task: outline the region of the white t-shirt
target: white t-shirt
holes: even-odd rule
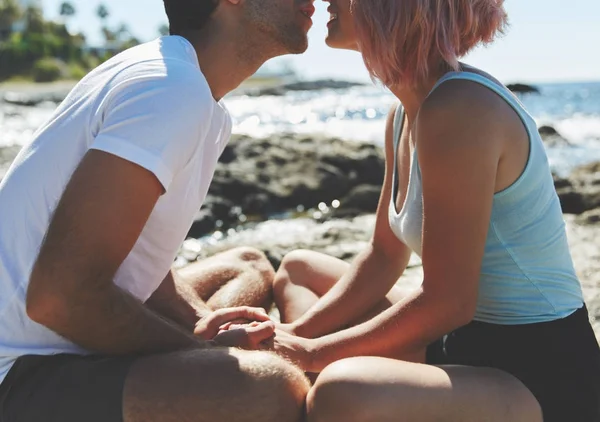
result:
[[[17,357],[28,354],[88,353],[78,346],[28,318],[25,307],[26,292],[32,268],[56,206],[73,172],[87,151],[94,149],[105,151],[137,164],[153,173],[165,189],[135,245],[117,272],[113,282],[145,302],[156,289],[171,268],[177,252],[206,196],[218,160],[231,134],[231,119],[224,106],[214,100],[199,66],[195,50],[183,37],[171,36],[132,48],[106,62],[83,79],[58,108],[49,121],[35,135],[31,143],[25,146],[0,184],[0,383]]]

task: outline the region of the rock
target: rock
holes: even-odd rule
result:
[[[233,224],[240,224],[241,207],[235,205],[227,199],[209,194],[205,200],[201,209],[197,214],[191,228],[188,233],[188,237],[197,238],[202,236],[216,229],[222,227],[227,228]]]
[[[599,224],[600,222],[600,208],[599,208],[589,211],[588,211],[578,216],[577,217],[575,221],[579,224],[582,225],[586,225]]]
[[[559,189],[573,186],[572,185],[571,182],[567,179],[562,178],[559,176],[553,173],[552,175],[553,177],[555,189]]]
[[[534,86],[526,84],[518,83],[514,83],[516,84],[510,84],[506,85],[509,90],[516,93],[534,93],[539,94],[540,92],[538,88]]]
[[[569,214],[581,214],[587,211],[600,207],[600,170],[600,162],[593,163],[576,168],[571,175],[568,182],[561,182],[561,187],[557,186],[555,178],[555,184],[558,195],[560,199],[563,212]]]
[[[588,205],[581,194],[581,193],[574,191],[572,187],[568,188],[557,190],[563,214],[580,214],[584,212],[588,209]]]
[[[597,296],[589,300],[587,304],[588,305],[590,317],[594,320],[600,320],[600,294],[597,295]]]
[[[14,159],[18,154],[21,148],[20,146],[12,146],[8,147],[0,147],[0,179],[1,181],[8,170],[11,164]]]
[[[566,139],[551,126],[542,126],[539,128],[539,132],[545,145],[550,147],[567,146],[571,146],[571,143]]]
[[[7,103],[19,106],[35,106],[41,103],[48,102],[57,104],[63,101],[76,84],[78,82],[72,81],[60,81],[49,83],[13,83],[0,85],[0,99]]]
[[[216,226],[216,219],[210,210],[206,209],[203,209],[198,212],[192,225],[188,232],[187,236],[191,238],[199,238],[210,232],[214,230]]]
[[[600,161],[594,162],[581,166],[574,169],[571,175],[573,178],[589,180],[592,184],[600,183]]]
[[[264,251],[276,268],[287,253],[296,249],[303,248],[328,254],[349,262],[365,248],[371,238],[375,222],[375,216],[371,214],[347,220],[334,219],[321,223],[306,218],[280,221],[274,220],[248,226],[245,230],[237,231],[229,235],[213,236],[199,240],[186,241],[176,263],[181,266],[190,261],[201,259],[238,246],[252,246]],[[575,216],[566,215],[565,220],[568,240],[575,268],[582,285],[584,297],[597,335],[600,339],[600,243],[596,242],[600,235],[600,225],[584,225],[574,224]],[[423,267],[417,256],[413,254],[409,266],[399,281],[399,286],[411,288],[418,286],[423,281]]]
[[[68,92],[51,92],[41,93],[31,92],[27,93],[23,92],[6,92],[3,97],[4,102],[10,104],[29,107],[33,107],[45,102],[49,102],[58,104],[65,99]]]
[[[354,82],[327,79],[321,80],[305,81],[290,83],[267,87],[253,88],[241,90],[240,93],[250,96],[263,96],[267,95],[276,96],[282,96],[291,91],[311,91],[327,89],[346,89],[357,86],[362,86],[365,84]]]
[[[263,250],[277,269],[285,254],[300,248],[308,249],[324,253],[348,261],[354,258],[358,253],[364,249],[372,234],[375,219],[374,215],[366,215],[352,219],[333,219],[322,223],[306,218],[287,220],[272,220],[249,226],[245,229],[223,237],[221,240],[215,241],[212,237],[199,240],[201,246],[198,250],[197,257],[201,259],[238,246],[250,246]]]
[[[376,211],[381,191],[381,186],[364,184],[355,187],[340,201],[342,205],[332,214],[336,217],[346,217],[355,216],[366,213],[372,213]]]
[[[231,214],[220,208],[221,212],[214,214],[216,204],[208,200],[194,227],[194,235],[198,235],[200,229],[206,229],[211,221],[222,220],[225,226],[238,224],[240,214],[250,217],[257,216],[263,217],[296,210],[299,206],[307,210],[315,207],[322,202],[328,203],[343,198],[355,187],[361,185],[374,185],[379,189],[383,180],[384,166],[383,152],[380,147],[370,144],[291,134],[286,134],[268,139],[256,139],[245,136],[234,136],[224,151],[224,157],[217,166],[209,192],[209,198],[222,198],[230,209],[237,205],[240,212]],[[360,214],[373,209],[362,204]]]

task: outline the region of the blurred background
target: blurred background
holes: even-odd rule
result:
[[[312,249],[350,261],[364,246],[371,236],[384,168],[382,146],[385,118],[395,97],[368,78],[359,54],[329,49],[324,45],[328,5],[318,0],[308,53],[300,56],[286,56],[270,61],[236,91],[224,98],[234,120],[233,137],[223,154],[204,205],[197,216],[177,259],[177,266],[237,245],[254,246],[264,251],[276,267],[285,253],[298,248]],[[477,49],[463,60],[489,72],[509,86],[537,121],[548,155],[565,218],[575,264],[594,323],[595,331],[600,338],[600,194],[600,0],[506,0],[511,25],[506,34],[490,47]],[[17,154],[52,115],[57,106],[85,73],[124,49],[168,33],[162,0],[0,0],[0,181]],[[417,285],[422,281],[422,266],[415,255],[400,282]]]
[[[35,108],[7,115],[0,104],[0,145],[23,144],[50,114],[54,103],[60,101],[77,80],[106,59],[128,47],[151,40],[169,32],[161,0],[131,0],[0,0],[0,92],[6,104],[35,106]],[[512,86],[541,126],[552,126],[567,142],[554,142],[549,152],[554,168],[558,173],[565,174],[577,165],[600,158],[600,52],[600,1],[596,0],[507,0],[506,5],[511,24],[506,34],[491,46],[479,48],[464,59],[470,64],[483,68],[507,84],[524,83],[529,86]],[[328,49],[324,43],[327,19],[326,2],[316,1],[317,11],[310,35],[310,48],[305,55],[281,57],[268,62],[242,89],[231,95],[227,102],[234,118],[236,132],[260,137],[292,130],[301,133],[321,133],[342,138],[381,143],[385,113],[394,100],[383,88],[372,84],[357,53]]]

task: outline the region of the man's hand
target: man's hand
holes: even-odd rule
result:
[[[217,345],[231,347],[236,347],[253,350],[258,349],[260,343],[265,341],[272,337],[274,332],[275,326],[265,311],[261,308],[241,307],[218,310],[210,314],[198,322],[194,331],[194,334],[206,340],[213,340]]]
[[[269,342],[273,337],[275,329],[274,323],[270,321],[252,322],[248,324],[233,324],[221,330],[217,336],[213,340],[218,346],[232,347],[236,347],[248,350],[257,350],[265,348],[261,346],[266,342]]]

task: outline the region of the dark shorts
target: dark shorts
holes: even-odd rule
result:
[[[484,367],[492,367],[506,371],[522,381],[536,397],[542,408],[544,415],[544,422],[600,422],[600,349],[589,320],[587,309],[584,307],[564,319],[548,322],[515,326],[498,325],[479,322],[473,322],[453,332],[442,340],[430,346],[427,352],[427,361],[431,364],[453,364]]]
[[[134,358],[105,358],[93,356],[61,355],[52,356],[25,356],[18,358],[0,386],[0,422],[122,422],[124,383]]]

